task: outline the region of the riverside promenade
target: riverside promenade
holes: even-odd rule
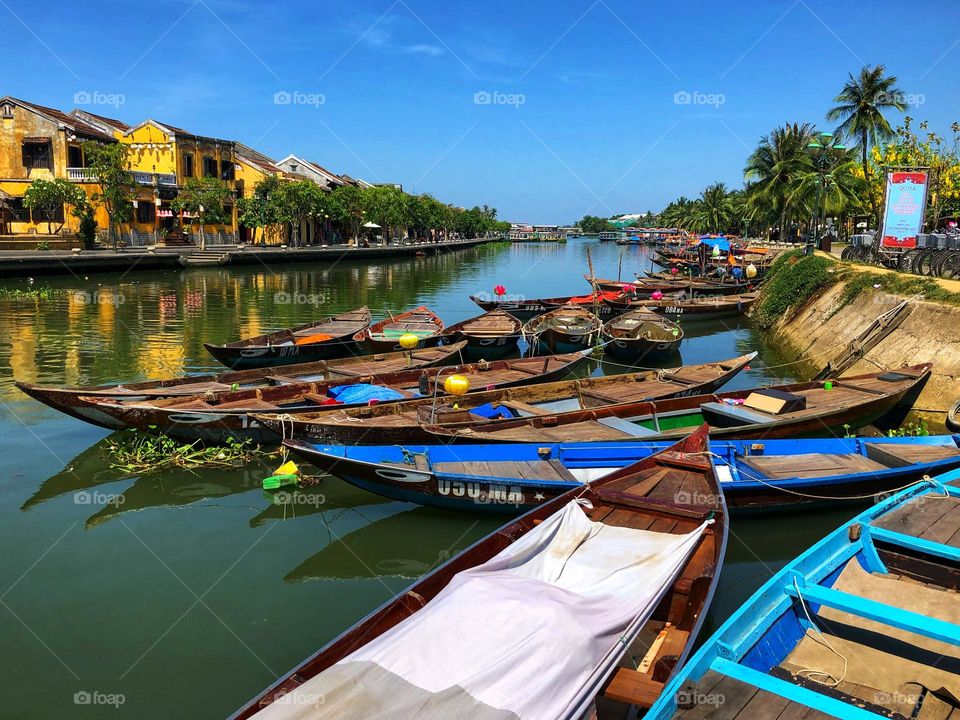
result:
[[[91,250],[73,251],[55,250],[33,251],[14,250],[0,251],[0,278],[29,277],[44,275],[110,272],[128,272],[134,270],[179,269],[219,265],[270,264],[290,262],[333,262],[345,259],[360,259],[428,255],[468,248],[483,244],[501,241],[497,238],[475,238],[432,243],[393,244],[364,247],[342,245],[295,248],[275,246],[237,245],[209,246],[203,250],[192,247],[129,248],[121,250]]]

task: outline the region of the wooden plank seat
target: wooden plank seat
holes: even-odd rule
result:
[[[656,431],[647,428],[623,418],[615,417],[602,418],[597,420],[598,423],[612,429],[618,430],[630,436],[639,438],[659,435]]]
[[[510,409],[529,415],[541,416],[550,414],[550,412],[524,402],[515,400],[502,400],[499,404]]]
[[[888,466],[858,454],[822,454],[814,453],[782,456],[769,456],[757,455],[740,457],[739,462],[768,478],[776,479],[824,477],[845,474],[888,470]]]
[[[928,445],[865,443],[868,457],[889,467],[900,467],[917,463],[925,463],[954,458],[960,456],[960,449],[951,445]]]

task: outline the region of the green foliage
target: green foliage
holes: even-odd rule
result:
[[[615,226],[607,219],[589,215],[585,215],[577,224],[581,231],[585,233],[595,233],[606,232],[614,230]]]
[[[282,180],[277,176],[268,176],[255,185],[251,197],[238,199],[237,204],[238,222],[243,226],[255,230],[279,223],[278,210],[276,199]]]
[[[924,437],[930,435],[929,429],[926,422],[921,418],[915,422],[911,421],[897,429],[892,429],[887,432],[888,437]]]
[[[751,316],[760,328],[769,329],[792,309],[796,310],[804,305],[819,291],[836,280],[836,276],[830,272],[834,265],[830,259],[815,255],[804,256],[802,250],[795,250],[783,254],[774,262],[768,272],[761,297]]]
[[[132,174],[128,169],[128,146],[121,143],[112,143],[104,144],[93,141],[85,141],[83,145],[83,152],[88,165],[87,171],[94,177],[99,189],[91,195],[91,201],[104,207],[109,217],[109,233],[115,250],[118,243],[116,230],[118,225],[130,221],[134,215],[132,203],[137,186]]]
[[[0,299],[5,300],[38,300],[49,301],[66,291],[60,289],[55,289],[47,286],[25,289],[0,287]]]
[[[228,467],[238,467],[259,457],[266,457],[270,454],[253,445],[249,439],[240,441],[229,437],[226,445],[218,447],[203,447],[198,443],[182,443],[164,435],[152,435],[133,430],[126,430],[117,438],[108,440],[106,446],[112,468],[132,473],[141,473],[171,468]]]
[[[865,292],[877,290],[901,296],[916,297],[931,301],[960,305],[960,293],[948,291],[933,279],[893,272],[886,273],[864,272],[858,271],[844,274],[845,285],[840,296],[840,308],[850,304]]]
[[[41,241],[37,243],[37,251],[46,251],[50,250],[49,242],[45,241]]]
[[[23,200],[24,205],[45,218],[48,226],[48,234],[58,233],[63,225],[62,221],[55,231],[52,230],[53,217],[67,205],[84,208],[87,204],[87,197],[81,188],[62,178],[56,178],[52,180],[35,179],[24,193]]]

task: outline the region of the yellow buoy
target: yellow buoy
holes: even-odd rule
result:
[[[444,382],[444,389],[448,394],[455,395],[461,395],[465,393],[469,390],[470,384],[469,380],[465,375],[455,374],[446,378]]]
[[[399,337],[399,344],[403,349],[410,350],[414,349],[419,344],[419,339],[417,335],[410,333],[405,333]]]
[[[745,269],[745,273],[748,278],[752,278],[756,277],[758,271],[754,264],[750,263]]]
[[[274,474],[277,475],[298,475],[300,471],[297,465],[292,461],[287,461],[277,468]]]

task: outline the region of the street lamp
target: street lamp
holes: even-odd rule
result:
[[[812,157],[818,174],[816,199],[813,217],[813,228],[807,239],[805,254],[809,255],[813,253],[814,243],[819,236],[819,228],[821,217],[825,220],[826,211],[824,206],[821,214],[821,205],[825,200],[826,180],[832,151],[842,151],[846,149],[845,145],[834,142],[834,134],[827,132],[821,132],[806,146]]]

